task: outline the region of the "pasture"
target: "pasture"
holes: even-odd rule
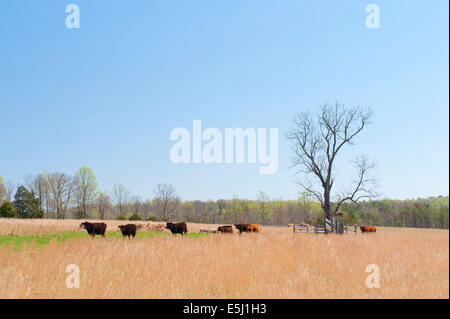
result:
[[[92,240],[84,229],[79,229],[80,220],[36,220],[0,219],[0,298],[449,298],[449,232],[445,230],[402,228],[377,228],[377,233],[335,235],[331,234],[292,233],[292,228],[264,226],[261,233],[225,234],[210,234],[200,233],[200,229],[220,226],[188,223],[188,235],[174,237],[168,232],[154,232],[141,228],[134,240],[123,239],[117,226],[129,222],[119,221],[107,221],[106,238],[96,237]],[[76,264],[80,270],[80,288],[66,288],[66,266]],[[378,265],[380,272],[380,288],[367,288],[365,282],[369,274],[365,270],[370,263]]]

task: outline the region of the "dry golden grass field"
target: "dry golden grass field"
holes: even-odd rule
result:
[[[105,221],[108,225],[106,238],[97,237],[93,240],[88,237],[85,230],[79,229],[80,220],[32,220],[0,219],[0,255],[0,298],[449,298],[449,231],[435,230],[388,228],[378,228],[377,233],[335,235],[293,234],[291,227],[264,227],[260,234],[217,234],[181,236],[173,237],[164,233],[150,234],[144,227],[133,241],[120,239],[117,226],[124,221]],[[380,288],[367,288],[365,282],[370,273],[364,272],[369,264],[377,264],[380,272]],[[67,288],[66,279],[69,274],[65,268],[72,263],[80,268],[80,288]],[[30,243],[18,248],[6,243],[26,237]],[[188,224],[188,232],[194,233],[205,227],[210,228],[214,225]],[[41,245],[33,244],[32,238],[49,239]]]

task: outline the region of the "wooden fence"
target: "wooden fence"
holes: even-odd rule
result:
[[[327,221],[325,225],[298,225],[294,224],[293,227],[293,233],[305,232],[310,233],[308,232],[315,233],[324,233],[326,234],[330,232],[336,232],[337,227],[339,227],[337,223],[335,224],[328,220]],[[349,226],[351,225],[344,225],[343,228],[343,233],[350,233],[354,232],[355,234],[360,231],[359,226],[357,225]]]
[[[294,223],[293,228],[293,233],[304,232],[324,233],[326,233],[326,230],[324,226],[322,225],[295,225]]]
[[[360,230],[359,226],[355,224],[356,225],[351,226],[349,225],[345,225],[344,227],[345,233],[350,232],[354,232],[356,234],[358,232],[360,232]]]

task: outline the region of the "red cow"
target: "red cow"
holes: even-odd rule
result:
[[[367,232],[376,232],[376,227],[374,226],[368,226],[360,225],[360,228],[362,233]]]

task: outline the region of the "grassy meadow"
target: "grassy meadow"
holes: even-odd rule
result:
[[[369,234],[321,235],[308,233],[293,234],[290,227],[264,227],[260,234],[210,234],[198,233],[201,228],[211,228],[217,225],[188,224],[188,237],[173,237],[167,232],[152,232],[143,227],[134,240],[123,239],[117,228],[124,221],[105,221],[108,225],[106,238],[96,237],[93,241],[84,230],[79,228],[80,220],[36,220],[0,219],[0,298],[449,298],[449,231],[443,230],[404,228],[378,228],[376,233]],[[370,263],[378,265],[380,272],[380,288],[367,288],[365,282],[369,274],[365,270]],[[80,288],[67,288],[66,279],[69,275],[65,268],[71,264],[77,265],[80,270]]]

